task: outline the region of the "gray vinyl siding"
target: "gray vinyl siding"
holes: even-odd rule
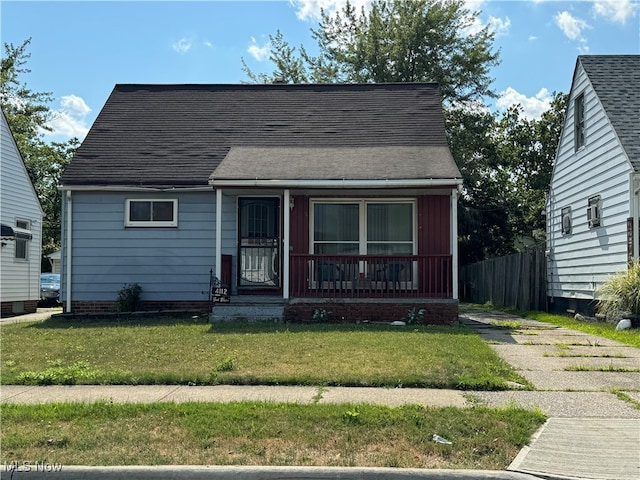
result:
[[[16,242],[11,240],[4,243],[0,250],[0,298],[2,302],[11,302],[33,300],[39,300],[39,279],[41,263],[42,220],[43,216],[38,199],[29,177],[25,166],[6,122],[4,115],[0,113],[1,134],[0,153],[0,211],[1,223],[16,228],[16,220],[25,220],[29,222],[32,238],[28,243],[27,260],[15,259]]]
[[[142,300],[208,300],[209,272],[215,268],[215,192],[160,193],[143,194],[131,192],[72,192],[72,301],[113,301],[125,283],[138,283],[142,288]],[[125,200],[132,199],[178,199],[178,226],[174,228],[125,227]],[[63,298],[66,299],[66,248],[62,249]],[[64,220],[65,226],[67,203],[63,201],[65,215]],[[63,234],[66,243],[66,226]]]
[[[626,222],[630,214],[630,175],[632,169],[612,126],[582,67],[578,66],[573,84],[552,178],[549,201],[548,222],[549,287],[548,292],[549,296],[588,300],[597,299],[597,290],[609,275],[626,268],[627,254]],[[581,94],[585,95],[585,146],[576,152],[574,145],[574,99]],[[600,194],[602,205],[602,221],[599,227],[589,228],[587,218],[588,198]],[[565,207],[571,207],[572,233],[564,236],[561,230],[561,210]]]

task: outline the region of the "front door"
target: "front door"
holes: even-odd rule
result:
[[[272,197],[259,198],[247,197],[239,199],[239,242],[238,251],[239,264],[238,287],[248,289],[276,290],[280,288],[280,199]]]

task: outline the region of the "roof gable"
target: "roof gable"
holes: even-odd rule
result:
[[[278,149],[362,148],[423,146],[447,148],[440,94],[436,84],[339,84],[305,85],[274,84],[270,85],[116,85],[90,131],[63,175],[63,186],[84,185],[177,186],[207,185],[209,178],[233,148],[266,148],[272,153]],[[347,156],[343,170],[361,171],[354,154],[352,164]],[[441,173],[459,172],[449,153],[446,169]],[[416,175],[408,169],[405,175]]]
[[[640,173],[640,55],[587,55],[578,57],[578,61],[582,66],[602,105],[635,171]]]

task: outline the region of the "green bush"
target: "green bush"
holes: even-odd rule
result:
[[[125,284],[118,293],[116,303],[116,307],[119,312],[131,312],[136,311],[140,298],[142,290],[141,286],[136,283],[131,284]]]
[[[636,260],[626,271],[623,271],[609,278],[598,291],[600,298],[597,305],[598,312],[603,315],[608,319],[616,319],[626,314],[640,315],[640,260]]]

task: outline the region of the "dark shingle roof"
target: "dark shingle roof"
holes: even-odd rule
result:
[[[206,185],[210,176],[227,155],[232,147],[291,148],[311,149],[353,147],[399,147],[408,146],[447,147],[440,95],[436,84],[291,85],[276,84],[272,85],[116,85],[85,139],[62,177],[63,186],[86,185],[118,185],[169,186]],[[450,165],[440,173],[451,175]],[[354,164],[351,168],[358,170],[359,166]]]
[[[577,57],[597,94],[635,171],[640,173],[640,55],[586,55]]]

